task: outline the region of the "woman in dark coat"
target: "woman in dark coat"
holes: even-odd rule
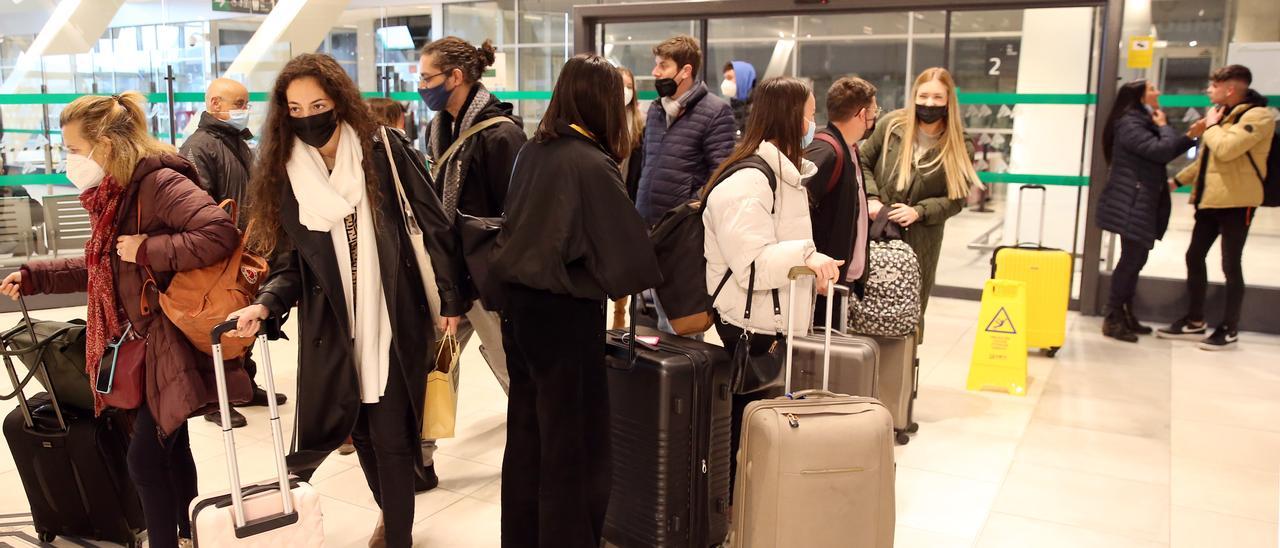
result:
[[[391,139],[392,154],[389,158],[356,86],[337,62],[327,55],[304,54],[288,62],[272,90],[262,153],[254,174],[251,246],[272,258],[272,270],[253,305],[237,313],[240,334],[255,333],[261,320],[283,321],[296,304],[299,318],[299,365],[294,453],[289,456],[290,469],[307,478],[350,434],[372,494],[383,510],[384,523],[375,530],[370,546],[410,547],[413,518],[415,465],[420,465],[419,433],[434,336],[424,288],[406,229],[406,222],[388,163],[395,162],[414,214],[424,233],[441,298],[441,331],[455,331],[466,304],[458,294],[456,282],[461,260],[452,234],[421,166],[400,139]]]
[[[1204,130],[1203,121],[1196,122],[1184,136],[1168,125],[1164,112],[1159,109],[1159,89],[1143,79],[1123,85],[1117,94],[1116,102],[1104,129],[1104,153],[1110,166],[1108,183],[1099,200],[1098,222],[1101,228],[1114,232],[1121,237],[1121,257],[1113,272],[1107,316],[1103,325],[1103,335],[1129,342],[1137,342],[1139,334],[1150,334],[1151,330],[1136,319],[1132,310],[1132,303],[1139,275],[1156,240],[1161,239],[1169,223],[1171,203],[1166,164],[1190,148]]]
[[[74,101],[61,112],[61,127],[68,150],[68,177],[81,192],[80,200],[89,213],[93,234],[82,257],[30,262],[4,280],[2,292],[14,298],[21,294],[87,292],[86,365],[91,385],[96,385],[99,361],[109,341],[119,338],[127,329],[146,340],[141,407],[136,410],[128,456],[129,473],[141,499],[151,547],[173,548],[191,535],[186,509],[197,493],[197,478],[186,425],[187,418],[216,408],[218,402],[212,359],[195,348],[161,311],[158,291],[144,288],[144,282],[153,276],[159,289],[166,288],[175,273],[205,267],[223,260],[234,251],[241,237],[231,220],[194,181],[198,179],[194,166],[148,134],[143,97],[134,91],[114,96],[87,96]],[[226,362],[228,395],[232,402],[247,402],[251,396],[251,384],[238,359]],[[106,405],[96,391],[95,413]]]
[[[561,71],[550,103],[533,141],[526,145],[513,174],[506,207],[506,222],[497,240],[492,266],[494,276],[506,283],[503,332],[511,378],[506,447],[502,473],[502,545],[507,548],[595,548],[599,546],[610,492],[610,452],[608,387],[605,374],[605,301],[655,286],[662,278],[644,223],[627,197],[617,161],[626,154],[622,78],[604,57],[580,55],[569,60]]]

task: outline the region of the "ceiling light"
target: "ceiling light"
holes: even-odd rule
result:
[[[1196,47],[1198,44],[1198,42],[1194,40],[1193,40],[1189,42],[1189,46],[1192,47]]]

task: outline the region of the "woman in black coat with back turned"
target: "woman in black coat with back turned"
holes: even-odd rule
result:
[[[454,332],[467,306],[456,288],[462,260],[454,236],[419,161],[398,137],[384,143],[354,83],[336,61],[327,55],[306,54],[293,58],[281,72],[272,90],[263,146],[253,177],[250,246],[272,259],[270,273],[252,305],[235,313],[239,334],[254,334],[261,320],[283,321],[297,305],[299,366],[294,450],[288,457],[290,470],[308,479],[326,456],[351,435],[372,496],[383,511],[384,523],[375,528],[369,546],[406,548],[412,545],[415,465],[420,466],[419,434],[434,337],[424,286],[407,232],[406,217],[391,172],[394,162],[413,214],[422,230],[441,298],[440,331]]]
[[[1136,342],[1139,334],[1149,334],[1151,329],[1139,323],[1131,308],[1139,274],[1156,240],[1161,239],[1169,223],[1171,201],[1166,164],[1190,148],[1204,130],[1203,122],[1196,122],[1184,136],[1167,124],[1165,113],[1159,109],[1159,89],[1142,79],[1121,86],[1104,131],[1104,153],[1110,166],[1108,183],[1099,200],[1098,222],[1101,228],[1115,233],[1121,237],[1121,257],[1113,272],[1107,316],[1103,326],[1103,335],[1129,342]]]
[[[616,298],[656,286],[662,277],[645,226],[626,193],[617,160],[627,154],[622,78],[604,57],[581,55],[568,60],[559,76],[551,102],[532,141],[523,148],[512,175],[506,206],[506,223],[496,242],[492,266],[494,276],[506,283],[502,340],[508,355],[510,386],[506,445],[502,474],[502,543],[503,547],[598,548],[610,493],[609,403],[605,359],[605,298]]]

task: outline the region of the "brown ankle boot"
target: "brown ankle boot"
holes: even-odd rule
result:
[[[1148,335],[1152,334],[1153,330],[1151,327],[1141,324],[1133,312],[1133,306],[1131,303],[1127,303],[1122,307],[1127,325],[1132,332],[1138,335]]]
[[[623,329],[627,326],[626,318],[626,314],[629,301],[629,297],[624,297],[614,302],[614,309],[612,329]]]
[[[384,518],[380,515],[379,521],[372,534],[368,544],[368,548],[386,548],[385,527]]]
[[[1123,310],[1117,309],[1110,312],[1105,319],[1102,327],[1102,331],[1105,336],[1126,342],[1138,342],[1138,336],[1130,328],[1126,317]]]

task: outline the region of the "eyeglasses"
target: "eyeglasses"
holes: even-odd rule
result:
[[[882,113],[882,109],[878,106],[873,109],[867,108],[868,118],[877,118]]]
[[[425,85],[428,81],[438,76],[445,75],[450,71],[444,71],[430,75],[421,74],[419,79],[420,83]]]

